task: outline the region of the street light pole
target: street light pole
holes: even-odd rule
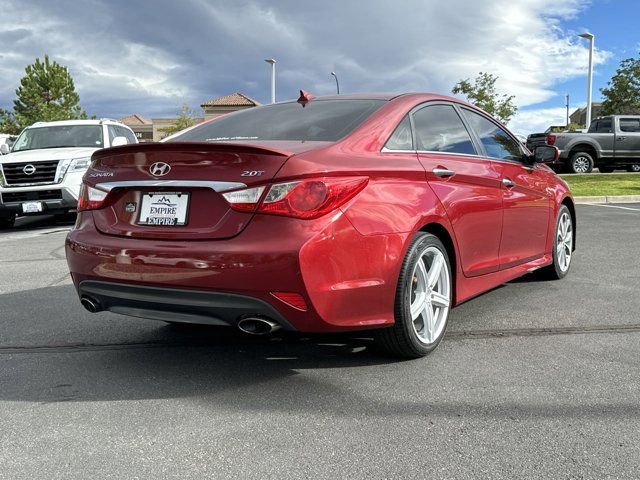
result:
[[[590,43],[589,52],[588,88],[587,95],[586,125],[587,130],[590,126],[592,115],[592,88],[593,66],[594,40],[594,35],[590,33],[582,33],[577,36],[588,39]]]
[[[337,94],[339,95],[340,93],[338,78],[335,72],[334,73],[332,70],[331,75],[335,77],[336,85]]]
[[[569,111],[570,106],[569,101],[569,94],[566,94],[566,126],[568,127],[570,122]]]
[[[276,102],[275,79],[275,68],[276,60],[272,58],[268,58],[270,59],[265,59],[265,62],[269,63],[271,66],[271,102],[272,104]]]

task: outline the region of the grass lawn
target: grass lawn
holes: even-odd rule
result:
[[[610,174],[590,173],[592,174],[572,175],[560,175],[569,185],[574,196],[600,196],[623,195],[640,195],[640,174]]]

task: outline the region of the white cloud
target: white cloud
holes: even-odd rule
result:
[[[385,0],[304,2],[287,0],[237,2],[232,0],[167,2],[118,0],[85,2],[66,0],[0,0],[4,11],[15,12],[0,28],[0,106],[8,106],[25,65],[46,53],[71,67],[83,103],[91,113],[110,116],[135,112],[151,115],[171,114],[184,99],[196,106],[205,99],[239,90],[266,102],[269,95],[268,70],[262,59],[274,56],[278,61],[278,98],[291,98],[300,87],[320,95],[335,91],[331,70],[338,72],[342,91],[432,91],[448,93],[456,82],[485,70],[500,76],[499,89],[515,96],[520,108],[553,98],[555,83],[586,73],[587,45],[559,27],[562,20],[576,16],[589,5],[589,0],[466,0],[389,2]],[[596,63],[605,60],[608,52],[598,52]]]
[[[531,133],[544,132],[549,126],[556,125],[566,125],[566,109],[562,107],[556,108],[530,109],[524,110],[520,110],[509,123],[509,127],[513,132],[527,135]]]

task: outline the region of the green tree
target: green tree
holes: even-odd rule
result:
[[[34,64],[26,66],[25,75],[20,81],[20,85],[16,90],[17,97],[14,101],[14,108],[13,117],[20,130],[38,121],[49,121],[86,118],[86,114],[79,105],[79,96],[75,90],[74,82],[67,68],[54,61],[50,61],[48,55],[44,55],[44,62],[37,58]]]
[[[20,129],[15,120],[11,112],[4,110],[0,108],[0,133],[16,135],[20,133]]]
[[[600,89],[604,99],[603,104],[603,115],[622,114],[640,114],[640,58],[627,58],[621,62],[619,67],[616,72],[608,83],[608,87]]]
[[[160,129],[160,131],[164,133],[168,136],[181,131],[196,124],[199,120],[196,113],[190,108],[188,104],[184,103],[178,112],[178,116],[176,120],[173,125]]]
[[[512,103],[515,97],[504,94],[500,94],[496,91],[495,84],[498,79],[496,75],[480,72],[472,84],[469,78],[462,80],[455,85],[452,90],[452,94],[461,94],[465,95],[469,102],[475,105],[505,123],[509,121],[517,111],[517,107]]]

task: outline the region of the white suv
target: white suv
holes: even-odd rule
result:
[[[13,225],[16,215],[65,214],[77,207],[77,200],[83,176],[89,166],[91,155],[98,149],[138,142],[136,136],[130,128],[114,120],[101,120],[76,120],[49,122],[39,122],[23,130],[15,142],[10,152],[5,144],[0,147],[5,155],[0,156],[0,228],[9,228]]]

